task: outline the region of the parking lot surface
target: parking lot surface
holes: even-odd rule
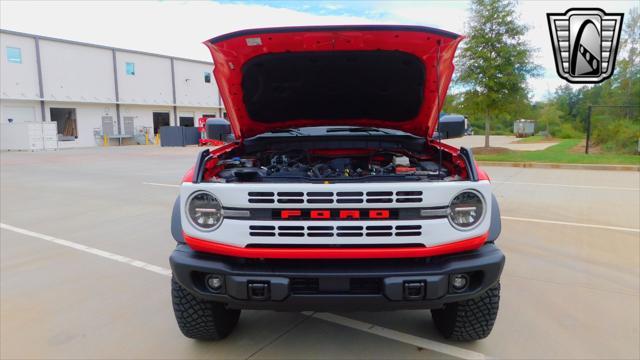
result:
[[[228,339],[215,343],[195,342],[180,335],[171,308],[168,257],[175,244],[169,232],[171,210],[182,174],[194,163],[198,148],[137,147],[81,149],[42,153],[0,153],[0,193],[0,358],[13,358],[187,358],[192,359],[407,358],[411,359],[506,358],[640,358],[640,173],[621,172],[488,167],[503,215],[503,231],[498,243],[507,256],[499,315],[493,333],[485,340],[472,343],[447,342],[436,334],[428,311],[371,312],[338,314],[243,311],[237,330]]]

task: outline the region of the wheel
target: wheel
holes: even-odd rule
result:
[[[196,297],[184,288],[172,277],[171,283],[172,287],[172,300],[174,312],[178,325],[182,333],[187,337],[199,340],[219,340],[228,336],[237,324],[240,314],[240,310],[231,309],[227,309],[225,304],[203,300]]]
[[[460,341],[471,341],[486,338],[490,333],[493,327],[498,313],[500,294],[500,283],[497,284],[475,298],[454,303],[446,304],[444,308],[431,310],[433,320],[436,327],[444,338]]]

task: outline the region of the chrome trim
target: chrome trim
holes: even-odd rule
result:
[[[480,191],[473,189],[464,189],[455,194],[451,199],[449,206],[447,218],[452,227],[459,231],[466,232],[474,229],[483,223],[485,217],[487,212],[487,203],[483,195]],[[462,227],[458,225],[453,222],[450,215],[452,214],[451,207],[451,202],[458,196],[465,192],[471,192],[476,194],[480,199],[482,203],[482,213],[477,223],[470,227]]]
[[[201,193],[205,193],[213,197],[217,200],[220,205],[221,209],[222,210],[223,205],[219,199],[212,193],[208,191],[204,190],[199,190],[190,194],[185,203],[184,210],[186,217],[190,224],[200,231],[205,232],[210,232],[215,230],[220,227],[224,220],[224,211],[222,211],[221,217],[220,221],[212,228],[203,228],[194,222],[189,213],[189,204],[193,197]],[[209,209],[212,210],[214,209]]]

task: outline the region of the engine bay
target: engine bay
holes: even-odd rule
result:
[[[293,182],[394,181],[448,181],[461,180],[460,171],[452,161],[450,153],[437,151],[433,154],[417,154],[404,150],[364,149],[338,149],[292,150],[283,151],[266,151],[238,156],[233,154],[219,158],[210,165],[207,177],[219,182]]]

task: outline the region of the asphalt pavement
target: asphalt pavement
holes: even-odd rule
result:
[[[485,167],[492,178],[503,216],[503,232],[497,243],[508,256],[502,279],[502,296],[499,315],[493,333],[485,340],[472,343],[447,342],[436,333],[428,311],[365,312],[357,313],[295,313],[243,311],[237,330],[227,339],[216,343],[196,342],[182,336],[177,327],[171,307],[168,257],[175,245],[169,233],[170,213],[182,174],[193,164],[198,148],[136,147],[82,149],[40,153],[0,153],[0,355],[1,359],[28,358],[226,359],[373,358],[397,359],[546,358],[640,358],[640,172],[629,172]]]

